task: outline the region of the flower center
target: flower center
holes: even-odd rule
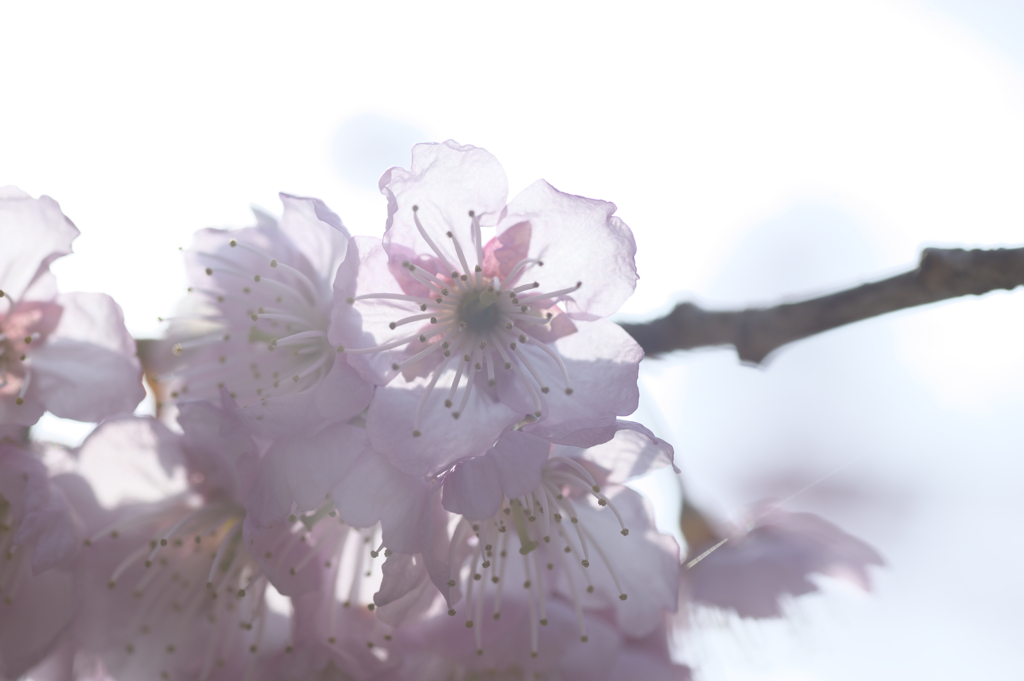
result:
[[[549,378],[560,379],[566,395],[573,394],[565,364],[556,351],[532,335],[533,328],[547,326],[558,312],[556,300],[579,289],[583,283],[557,291],[537,292],[538,282],[515,285],[519,278],[531,267],[545,265],[542,261],[525,257],[511,269],[503,281],[497,276],[488,279],[483,272],[484,257],[479,219],[472,210],[469,214],[476,265],[471,266],[463,246],[452,231],[446,233],[457,256],[457,266],[433,241],[420,222],[418,206],[412,206],[413,217],[420,234],[434,253],[436,264],[451,276],[438,275],[410,261],[401,263],[409,277],[428,291],[428,296],[384,293],[361,294],[346,301],[351,304],[374,300],[385,300],[418,306],[420,312],[390,322],[391,331],[409,324],[421,324],[419,332],[399,337],[370,348],[338,348],[338,353],[367,354],[404,349],[405,357],[392,362],[391,369],[397,372],[429,359],[434,363],[428,382],[415,413],[412,435],[418,438],[421,415],[442,375],[454,373],[443,404],[457,420],[468,404],[478,376],[486,376],[486,386],[494,387],[498,372],[509,371],[524,387],[533,404],[532,419],[543,416],[543,395],[550,392]],[[557,366],[557,373],[535,363],[521,347],[528,343],[540,350]]]
[[[106,585],[113,597],[127,587],[137,604],[130,612],[125,647],[128,665],[159,663],[161,678],[181,678],[174,671],[184,665],[202,665],[198,678],[207,678],[213,670],[238,659],[233,651],[247,648],[251,654],[259,650],[267,611],[264,596],[268,580],[247,550],[241,536],[245,510],[231,502],[213,502],[193,508],[160,504],[148,512],[120,519],[85,542],[93,550],[126,552],[119,544],[130,540],[138,545],[113,568]],[[148,538],[137,530],[146,526],[160,528]]]
[[[192,333],[193,337],[176,344],[173,350],[176,355],[189,354],[187,367],[160,377],[161,381],[177,382],[172,398],[188,392],[195,397],[214,397],[221,387],[226,387],[241,406],[247,407],[276,396],[300,392],[317,384],[333,365],[335,350],[327,343],[328,311],[322,299],[330,300],[321,287],[300,270],[276,259],[255,246],[231,238],[229,253],[196,253],[213,285],[209,288],[193,287],[188,292],[200,294],[217,309],[217,314],[193,320],[181,317],[175,320],[213,327],[208,333]]]
[[[467,292],[459,304],[456,316],[460,323],[464,323],[468,331],[480,334],[488,334],[495,330],[501,319],[501,312],[497,304],[499,296],[492,285],[486,289]]]

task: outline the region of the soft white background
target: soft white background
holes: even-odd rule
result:
[[[73,255],[54,266],[64,290],[106,290],[122,304],[132,333],[153,337],[185,286],[178,250],[200,226],[247,225],[250,203],[277,211],[277,190],[322,197],[356,233],[380,234],[386,211],[375,181],[387,165],[406,163],[412,142],[452,138],[488,148],[506,165],[514,192],[540,176],[566,191],[614,201],[636,235],[641,281],[622,318],[646,319],[684,298],[723,307],[794,299],[894,273],[911,265],[924,244],[1024,244],[1024,9],[1013,0],[815,2],[511,3],[0,3],[0,183],[54,196],[82,231]],[[738,366],[732,352],[712,349],[644,363],[641,417],[674,443],[692,501],[724,519],[762,496],[784,497],[823,475],[835,473],[788,505],[820,512],[877,546],[889,560],[869,598],[830,585],[826,596],[800,601],[787,623],[751,626],[713,621],[679,646],[707,680],[1013,679],[1024,669],[1022,496],[1024,396],[1024,292],[949,302],[841,329],[786,349],[763,371]],[[665,476],[647,487],[674,489]],[[672,498],[666,497],[663,516],[671,524]]]

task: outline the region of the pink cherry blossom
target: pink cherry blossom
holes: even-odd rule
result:
[[[454,566],[470,567],[460,587],[466,597],[452,610],[463,611],[465,621],[485,627],[500,611],[482,612],[483,599],[493,599],[496,607],[500,606],[502,590],[523,588],[536,614],[529,626],[545,625],[545,603],[552,593],[560,594],[576,607],[582,637],[586,635],[582,613],[587,610],[605,611],[625,630],[641,636],[655,629],[665,611],[672,611],[677,594],[678,550],[672,538],[656,532],[650,508],[637,493],[615,485],[594,494],[595,504],[570,492],[580,478],[556,466],[546,470],[542,487],[521,499],[509,499],[495,516],[475,522],[464,519],[458,525],[451,543],[458,558],[451,559]]]
[[[800,596],[817,591],[819,587],[810,578],[814,573],[844,579],[866,590],[870,588],[869,565],[884,565],[882,557],[869,545],[814,514],[789,512],[766,503],[751,509],[750,520],[745,527],[714,529],[696,510],[684,511],[683,524],[688,537],[693,543],[681,572],[684,592],[693,603],[735,611],[740,617],[757,618],[781,617],[783,598]]]
[[[575,606],[581,635],[586,637],[584,611],[605,611],[623,630],[642,637],[656,629],[677,598],[678,550],[674,540],[655,531],[651,511],[640,495],[611,481],[609,471],[586,459],[586,451],[552,444],[529,433],[511,431],[504,434],[485,455],[458,463],[443,478],[443,504],[449,511],[462,515],[451,542],[449,562],[458,578],[448,583],[464,594],[461,605],[449,608],[449,615],[463,610],[467,628],[488,627],[491,619],[499,619],[503,591],[516,590],[522,584],[533,615],[527,623],[532,632],[546,625],[546,602],[557,593]],[[625,436],[610,442],[597,456],[602,462],[671,459],[671,447],[628,424],[619,428]],[[484,601],[493,603],[494,613],[482,610]],[[639,446],[633,436],[647,438],[647,447]],[[595,471],[605,481],[600,485],[590,471]],[[634,470],[639,466],[622,464],[619,469]],[[449,595],[448,602],[458,602],[461,595]]]
[[[185,253],[192,294],[171,329],[172,337],[185,336],[173,347],[183,360],[181,368],[161,378],[171,383],[173,398],[215,400],[224,386],[246,411],[246,418],[255,426],[265,426],[275,433],[304,431],[337,420],[346,420],[365,409],[372,390],[326,340],[333,298],[332,286],[339,266],[356,253],[349,250],[350,236],[338,217],[319,200],[281,194],[284,209],[280,222],[257,211],[257,226],[235,230],[205,229],[196,233],[193,246]]]
[[[169,678],[238,678],[252,673],[253,665],[285,648],[287,628],[266,606],[266,590],[272,581],[283,594],[300,594],[322,588],[325,570],[316,558],[318,551],[330,551],[337,535],[326,525],[311,532],[300,523],[282,523],[272,528],[249,528],[243,502],[258,475],[259,449],[238,418],[237,409],[225,392],[221,407],[199,401],[182,404],[179,418],[184,434],[176,434],[154,419],[134,417],[107,421],[93,432],[77,453],[82,461],[109,456],[114,451],[161,461],[153,470],[187,470],[188,492],[144,504],[121,504],[92,522],[80,572],[85,602],[75,626],[79,656],[96,657],[106,671],[121,679],[164,673]]]
[[[89,293],[58,294],[49,266],[55,259],[71,253],[71,243],[79,234],[77,228],[64,216],[56,202],[45,196],[35,199],[13,187],[0,188],[0,239],[5,244],[0,254],[0,424],[32,425],[47,410],[58,416],[83,421],[97,421],[116,414],[131,412],[144,396],[140,364],[135,355],[135,343],[125,329],[121,310],[108,295]]]
[[[506,205],[507,182],[500,164],[485,150],[449,142],[414,146],[411,170],[392,168],[380,180],[390,207],[383,243],[358,238],[359,264],[338,275],[330,339],[368,381],[387,386],[377,392],[367,414],[367,427],[373,447],[389,456],[400,468],[414,474],[435,473],[455,461],[487,449],[502,431],[524,418],[534,422],[526,429],[555,441],[584,446],[597,443],[591,436],[637,406],[636,377],[642,351],[622,329],[606,320],[632,292],[636,281],[633,237],[610,203],[564,194],[540,180]],[[498,235],[485,245],[484,231],[494,227]]]
[[[81,657],[96,657],[113,678],[223,679],[244,678],[260,661],[260,656],[284,648],[285,626],[265,607],[266,578],[257,569],[241,538],[240,519],[234,519],[213,504],[198,508],[179,499],[168,502],[122,506],[108,515],[106,524],[97,528],[83,557],[79,578],[83,593],[83,605],[76,622],[75,633]]]

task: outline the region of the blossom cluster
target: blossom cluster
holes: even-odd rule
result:
[[[509,201],[505,171],[487,150],[450,142],[414,146],[410,169],[390,168],[379,183],[389,205],[383,238],[351,236],[335,213],[317,199],[283,195],[280,219],[258,212],[252,228],[199,230],[184,255],[191,286],[146,372],[161,405],[157,418],[132,414],[144,396],[141,365],[116,303],[103,294],[58,294],[49,264],[69,252],[78,232],[53,200],[0,189],[0,614],[0,678],[91,679],[687,679],[691,671],[670,656],[669,634],[698,603],[749,617],[780,616],[780,599],[813,591],[809,573],[845,575],[867,585],[866,566],[881,560],[871,548],[817,517],[769,508],[742,532],[728,533],[692,510],[682,516],[688,554],[655,527],[650,503],[625,482],[674,463],[674,448],[639,423],[622,419],[637,408],[640,346],[609,318],[636,287],[635,242],[613,204],[563,193],[540,180]],[[28,429],[45,413],[99,424],[81,446],[69,451],[31,440]],[[156,495],[110,500],[100,490],[146,466]]]

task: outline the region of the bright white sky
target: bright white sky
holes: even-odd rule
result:
[[[250,203],[278,211],[277,190],[322,197],[356,233],[380,234],[386,212],[375,181],[388,164],[406,164],[411,142],[450,138],[488,148],[506,165],[514,192],[541,176],[565,191],[614,201],[636,235],[641,283],[623,313],[645,319],[683,298],[725,306],[798,297],[898,271],[912,263],[921,244],[1024,244],[1024,72],[999,47],[938,6],[916,1],[612,3],[222,3],[6,3],[0,11],[0,183],[54,196],[82,231],[73,255],[54,266],[63,289],[108,291],[122,304],[130,331],[154,337],[185,286],[178,250],[200,226],[245,226]],[[1014,569],[1024,555],[1015,520],[1024,509],[1014,489],[1022,471],[1019,425],[1024,396],[1024,293],[947,304],[835,332],[785,351],[766,372],[743,368],[725,351],[693,353],[646,367],[644,418],[676,443],[690,493],[714,511],[727,515],[759,495],[793,484],[862,457],[797,503],[820,511],[879,546],[890,560],[876,597],[856,604],[841,592],[803,606],[796,636],[786,627],[707,635],[687,644],[686,655],[703,661],[707,680],[999,678],[1024,667],[1024,655],[1009,645],[1020,638],[1024,589]]]

